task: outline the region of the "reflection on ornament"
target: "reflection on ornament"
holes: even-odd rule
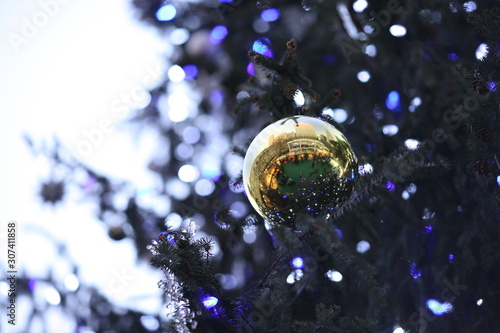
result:
[[[305,116],[293,116],[278,121],[265,128],[254,140],[249,147],[243,164],[243,177],[246,193],[253,207],[274,227],[281,225],[293,227],[297,215],[304,214],[316,216],[323,212],[335,209],[340,204],[349,198],[354,188],[354,182],[358,174],[357,160],[348,141],[339,130],[332,125],[319,119]]]

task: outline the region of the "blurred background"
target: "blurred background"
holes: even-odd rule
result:
[[[132,116],[131,112],[149,103],[147,90],[159,84],[165,72],[166,58],[173,47],[158,35],[157,30],[140,23],[130,1],[4,1],[0,3],[0,70],[2,74],[0,93],[0,142],[2,154],[0,203],[0,219],[4,244],[7,222],[14,219],[18,224],[18,309],[16,326],[7,325],[3,311],[0,332],[94,332],[88,324],[78,322],[96,311],[90,306],[102,306],[97,311],[104,315],[114,313],[118,316],[134,310],[154,317],[142,317],[143,325],[155,331],[159,323],[153,319],[165,309],[157,284],[163,274],[152,269],[146,261],[137,262],[135,244],[129,238],[117,243],[108,236],[108,227],[96,218],[96,203],[83,194],[81,184],[85,184],[87,175],[70,175],[69,169],[55,163],[47,154],[58,140],[68,153],[78,157],[82,162],[104,174],[138,184],[138,190],[147,191],[154,180],[147,170],[144,162],[158,146],[153,137],[136,140],[129,130],[123,128],[122,120]],[[68,180],[75,177],[76,181],[64,189],[65,201],[44,204],[41,184]],[[77,153],[78,143],[86,139],[84,132],[99,129],[102,119],[108,119],[110,129],[101,140],[97,135],[90,152]],[[2,308],[7,304],[6,261],[2,252],[0,292]],[[113,108],[117,101],[129,109],[117,115]],[[26,134],[39,146],[36,154],[27,144]]]

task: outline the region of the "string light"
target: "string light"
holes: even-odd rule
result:
[[[216,297],[212,296],[208,296],[204,298],[202,302],[205,308],[209,309],[212,308],[217,305],[218,301],[218,300]]]
[[[396,110],[400,105],[400,97],[398,92],[396,91],[391,91],[388,95],[386,99],[386,105],[389,110]]]
[[[292,266],[298,269],[302,268],[304,266],[304,262],[302,258],[300,257],[294,257],[296,258],[292,259]]]
[[[439,316],[452,311],[453,310],[453,306],[449,303],[447,302],[441,303],[438,301],[434,299],[429,299],[426,303],[428,309],[432,311],[435,315]]]

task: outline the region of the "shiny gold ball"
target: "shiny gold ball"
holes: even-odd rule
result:
[[[305,116],[293,116],[278,121],[266,127],[251,143],[246,154],[243,167],[243,179],[246,193],[254,209],[274,227],[281,226],[295,227],[295,220],[298,215],[309,215],[316,216],[335,209],[351,196],[358,173],[357,160],[349,143],[343,134],[331,124],[316,118]]]

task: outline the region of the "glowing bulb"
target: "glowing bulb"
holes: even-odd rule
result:
[[[375,45],[371,44],[366,46],[363,48],[363,53],[371,57],[375,57],[377,53],[377,50]]]
[[[383,126],[382,130],[384,134],[388,136],[392,136],[396,134],[397,134],[399,129],[397,125],[391,124]]]
[[[325,274],[327,278],[334,282],[338,282],[342,281],[343,277],[341,273],[335,270],[330,270]]]
[[[363,240],[357,243],[356,249],[358,253],[363,253],[367,252],[370,248],[370,244],[366,241]]]
[[[467,1],[469,2],[465,2],[463,6],[465,11],[468,12],[472,12],[476,10],[477,8],[477,4],[473,1]]]
[[[197,76],[198,72],[198,70],[196,66],[191,64],[183,67],[186,79],[193,79]]]
[[[369,81],[370,77],[370,75],[368,71],[364,70],[359,72],[358,72],[357,76],[358,80],[364,83]]]
[[[79,280],[77,276],[73,274],[70,274],[66,276],[64,280],[64,284],[67,290],[70,291],[75,291],[78,289],[79,285]]]
[[[169,36],[170,42],[174,45],[180,45],[186,43],[190,36],[189,30],[183,28],[179,28],[172,31]]]
[[[46,299],[49,304],[54,305],[59,305],[61,301],[61,298],[59,293],[54,287],[50,286],[46,286],[44,293]]]
[[[203,302],[204,307],[208,309],[212,308],[217,305],[218,301],[217,297],[209,296],[205,298],[204,298],[202,302]]]
[[[228,32],[227,28],[225,26],[221,25],[214,27],[211,32],[209,37],[212,44],[217,44],[221,43],[223,39],[227,36]]]
[[[410,150],[414,150],[418,148],[419,144],[419,141],[414,139],[406,139],[404,143],[405,147]]]
[[[176,10],[174,6],[170,4],[168,4],[159,8],[157,12],[156,11],[156,16],[159,21],[169,21],[173,19],[176,15]]]
[[[449,303],[447,302],[441,303],[438,301],[434,299],[429,299],[426,303],[427,306],[429,310],[431,310],[434,314],[439,316],[452,311],[453,310],[453,306]]]
[[[361,165],[358,170],[361,175],[366,174],[372,173],[373,171],[373,166],[371,164],[367,163],[368,164]]]
[[[187,165],[184,165],[179,169],[178,174],[179,179],[185,182],[191,182],[197,179],[199,175],[199,173],[198,169],[194,166],[186,164]]]
[[[359,13],[363,11],[367,8],[368,4],[369,3],[365,0],[358,0],[353,3],[353,7],[354,11],[358,12]]]
[[[401,37],[405,36],[407,31],[405,27],[401,25],[394,25],[390,27],[389,30],[392,35],[396,37]]]
[[[292,261],[292,266],[298,269],[302,268],[304,265],[303,259],[300,257],[295,257]]]
[[[252,50],[255,52],[266,55],[272,55],[272,54],[267,44],[271,44],[270,43],[269,39],[265,38],[261,39],[259,39],[254,42],[252,46]]]
[[[266,9],[262,11],[261,15],[261,19],[266,22],[273,22],[277,20],[280,16],[280,11],[277,9]]]
[[[388,95],[386,99],[386,105],[388,109],[393,110],[397,109],[399,107],[400,103],[400,97],[398,92],[396,91],[391,91]]]
[[[476,50],[475,55],[478,60],[480,60],[486,57],[488,52],[487,46],[485,43],[481,43]]]
[[[295,103],[299,106],[303,106],[305,103],[305,98],[303,94],[300,90],[297,90],[295,94],[294,99]]]
[[[347,120],[348,116],[348,114],[346,110],[338,108],[334,109],[328,108],[323,110],[322,114],[327,115],[333,118],[336,122],[341,123],[345,122]]]
[[[168,70],[168,75],[169,79],[173,82],[180,82],[185,79],[185,73],[181,66],[175,65]]]

